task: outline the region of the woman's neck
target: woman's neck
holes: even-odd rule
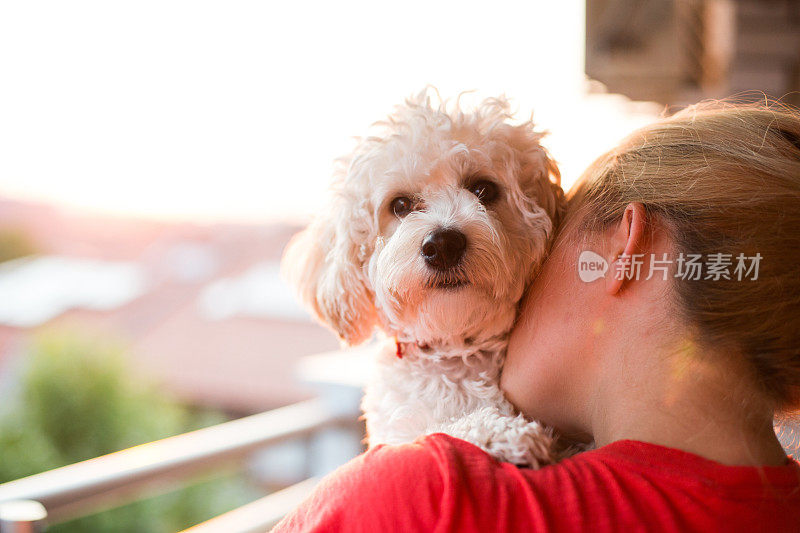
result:
[[[602,379],[590,417],[592,432],[598,445],[624,439],[639,440],[683,450],[727,465],[781,465],[786,462],[786,456],[773,430],[773,408],[756,394],[750,370],[736,362],[744,359],[737,354],[713,354],[697,349],[696,345],[684,342],[676,349],[654,353],[651,341],[651,350],[636,350],[631,347],[615,359],[621,367],[606,370],[607,379]],[[630,361],[637,357],[637,364],[622,364]]]

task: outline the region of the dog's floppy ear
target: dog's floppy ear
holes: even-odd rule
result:
[[[371,220],[371,210],[366,200],[353,197],[341,190],[334,190],[334,197],[327,212],[317,216],[307,228],[294,236],[285,249],[281,263],[281,275],[296,289],[302,301],[312,310],[318,319],[333,330],[344,344],[355,345],[369,339],[377,320],[373,294],[366,277],[364,265],[371,253],[374,237]]]
[[[519,199],[521,212],[525,213],[531,210],[525,205],[529,202],[535,202],[539,207],[543,208],[553,223],[553,231],[557,228],[563,217],[566,207],[565,195],[560,184],[560,171],[545,149],[538,143],[545,134],[534,130],[532,122],[528,122],[515,126],[503,124],[501,128],[506,141],[516,151],[520,175],[519,185],[523,196]]]

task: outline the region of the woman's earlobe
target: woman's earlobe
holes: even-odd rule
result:
[[[618,293],[621,289],[624,281],[624,272],[622,269],[623,261],[625,261],[625,254],[621,252],[612,256],[609,262],[609,268],[605,277],[605,289],[607,294],[614,295]]]

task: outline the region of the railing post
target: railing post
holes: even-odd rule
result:
[[[45,520],[48,516],[45,508],[40,502],[32,500],[13,500],[0,503],[0,533],[39,533],[45,530]]]

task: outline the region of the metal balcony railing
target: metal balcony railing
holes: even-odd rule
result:
[[[333,427],[355,427],[358,414],[356,403],[326,401],[314,399],[259,414],[138,446],[0,485],[0,533],[9,533],[41,531],[45,526],[127,503],[178,487],[182,481],[192,476],[216,469],[233,462],[240,462],[255,451],[292,439],[311,435],[323,429]],[[290,510],[312,489],[316,480],[310,479],[190,529],[195,532],[220,531],[232,532],[265,531]]]

